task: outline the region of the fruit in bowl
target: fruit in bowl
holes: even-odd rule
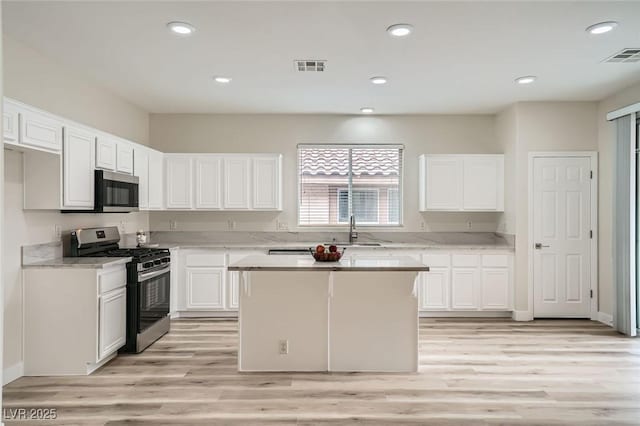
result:
[[[336,245],[332,245],[327,249],[324,245],[320,244],[316,246],[315,250],[311,248],[309,249],[312,255],[316,261],[327,262],[336,262],[340,260],[343,255],[344,249],[340,253]]]

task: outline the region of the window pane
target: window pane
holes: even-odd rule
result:
[[[304,225],[327,225],[338,224],[339,213],[338,200],[338,189],[348,190],[349,182],[349,148],[299,148],[299,178],[300,182],[299,207],[299,224]],[[345,214],[348,220],[348,204]],[[344,195],[348,198],[348,191]]]
[[[325,147],[299,147],[299,181],[300,185],[299,204],[299,225],[348,225],[350,213],[354,215],[357,223],[375,225],[400,224],[401,205],[400,182],[402,164],[402,148],[381,148],[370,146],[341,148],[329,146]]]
[[[353,184],[353,207],[357,222],[378,225],[399,224],[400,202],[398,195],[400,186],[401,162],[401,149],[363,148],[354,148],[352,152]],[[388,198],[391,190],[397,191],[394,199]]]

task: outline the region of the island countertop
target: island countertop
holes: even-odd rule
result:
[[[252,255],[232,264],[228,268],[229,271],[395,271],[412,272],[410,271],[422,272],[429,271],[429,267],[418,261],[408,256],[399,256],[390,258],[370,257],[344,258],[338,262],[317,262],[310,256],[282,256]]]

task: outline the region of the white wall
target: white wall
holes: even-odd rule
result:
[[[5,37],[3,56],[5,66],[3,76],[5,95],[73,120],[123,137],[144,144],[148,144],[148,114],[90,81],[50,59],[23,45]],[[18,368],[22,360],[22,313],[20,251],[22,245],[55,241],[54,225],[60,225],[63,230],[90,226],[117,225],[124,220],[127,233],[140,228],[148,229],[148,213],[110,215],[64,214],[53,211],[22,211],[23,178],[21,153],[4,149],[4,215],[5,233],[2,239],[3,247],[4,317],[4,368]]]
[[[497,121],[498,135],[506,155],[505,164],[512,164],[505,168],[505,202],[505,213],[502,220],[509,234],[515,230],[516,240],[515,281],[515,310],[526,311],[533,308],[528,303],[529,278],[528,259],[530,248],[528,244],[529,234],[528,172],[529,173],[528,157],[530,152],[551,151],[598,151],[597,102],[528,102],[515,104],[498,115]]]
[[[150,141],[154,148],[167,152],[277,152],[283,154],[284,186],[284,212],[279,213],[165,212],[151,212],[150,217],[151,228],[155,230],[169,230],[169,220],[176,220],[178,230],[227,230],[227,220],[234,219],[239,230],[276,230],[276,221],[286,222],[290,230],[297,229],[297,176],[297,143],[401,143],[405,145],[404,192],[404,231],[420,231],[422,222],[426,222],[424,230],[439,231],[467,231],[467,221],[472,221],[472,231],[495,231],[500,213],[436,213],[422,214],[418,212],[418,155],[425,153],[501,153],[502,149],[495,136],[495,115],[481,115],[439,116],[435,115],[406,116],[278,115],[150,114]]]
[[[613,314],[614,289],[613,285],[612,240],[613,230],[612,226],[613,206],[612,193],[613,189],[613,171],[615,152],[615,143],[616,139],[615,124],[606,121],[606,113],[634,103],[640,102],[640,84],[637,84],[610,96],[598,103],[597,116],[599,157],[599,253],[600,260],[599,265],[599,311],[609,314]]]

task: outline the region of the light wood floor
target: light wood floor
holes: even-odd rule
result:
[[[119,357],[90,377],[56,377],[22,378],[4,387],[4,408],[50,407],[58,409],[58,424],[118,425],[123,424],[230,424],[235,425],[274,424],[455,425],[581,425],[640,424],[640,341],[622,337],[604,325],[590,321],[550,320],[521,323],[498,319],[423,319],[420,323],[420,372],[415,374],[240,374],[236,372],[237,322],[229,320],[177,320],[172,322],[172,331],[140,355]],[[37,421],[30,424],[45,425],[53,422]],[[6,421],[6,424],[29,424]]]

